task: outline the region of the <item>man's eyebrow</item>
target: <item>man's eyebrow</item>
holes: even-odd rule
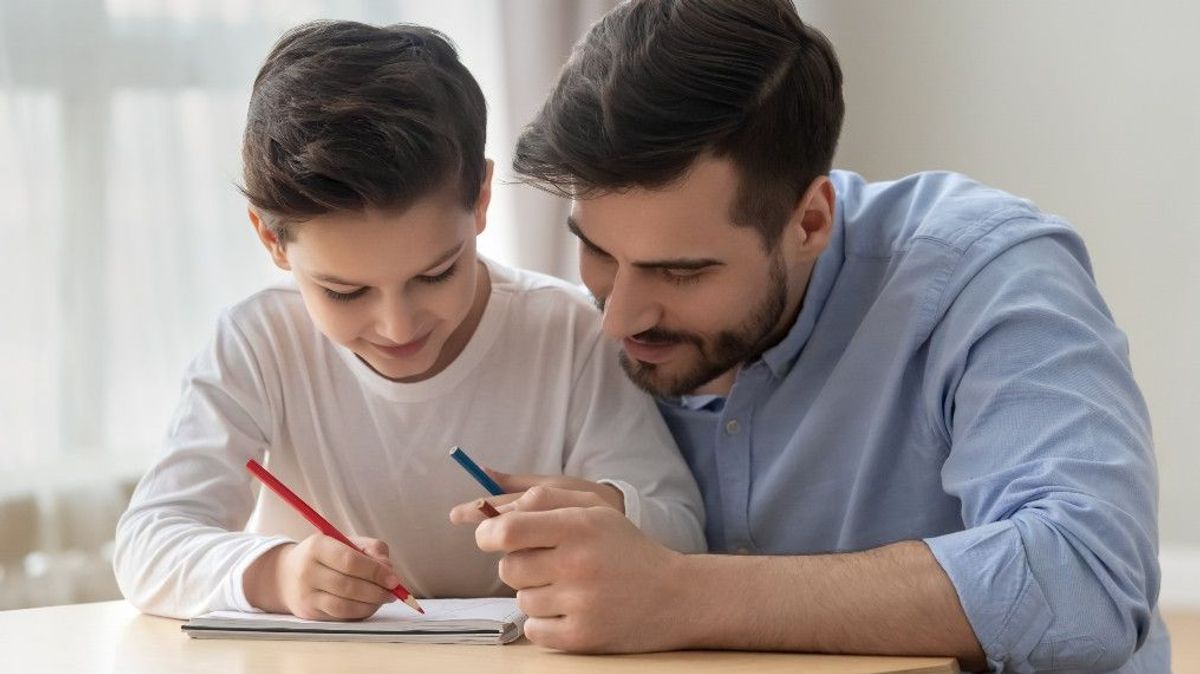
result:
[[[449,250],[443,253],[433,262],[424,269],[427,272],[443,264],[459,253],[465,247],[466,241],[457,244]],[[318,273],[314,273],[313,278],[317,280],[337,285],[356,287],[363,287],[369,284],[345,280],[333,275]]]
[[[580,229],[577,222],[572,216],[568,215],[566,220],[569,231],[583,242],[587,246],[603,254],[607,255],[607,252],[602,249],[587,238]]]
[[[631,262],[632,266],[643,269],[683,270],[688,271],[699,270],[715,266],[722,266],[726,263],[712,258],[665,258],[667,259],[649,260]],[[567,216],[567,228],[587,246],[604,255],[610,255],[591,241],[584,235],[573,217]]]

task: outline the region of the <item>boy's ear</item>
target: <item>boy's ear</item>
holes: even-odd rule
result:
[[[486,216],[491,197],[491,187],[493,174],[494,164],[493,160],[488,159],[485,163],[485,170],[479,195],[474,212],[476,223],[476,234],[478,235],[482,233],[486,227]]]
[[[248,210],[249,219],[260,241],[267,250],[276,266],[284,270],[290,270],[290,264],[287,257],[285,246],[276,233],[263,220],[252,206]]]

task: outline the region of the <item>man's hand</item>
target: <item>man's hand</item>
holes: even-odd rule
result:
[[[679,633],[688,620],[679,614],[679,597],[689,580],[675,571],[681,556],[645,536],[616,509],[594,506],[578,507],[589,496],[578,491],[536,486],[515,502],[506,514],[484,521],[476,530],[476,542],[483,551],[508,553],[499,563],[500,578],[517,591],[518,605],[529,617],[524,630],[530,640],[545,647],[578,652],[639,652],[677,648],[685,643]]]
[[[517,510],[540,509],[545,502],[544,494],[526,498],[532,489],[545,488],[578,492],[577,497],[562,502],[576,507],[597,506],[607,506],[624,514],[624,496],[620,490],[610,485],[597,483],[578,478],[558,475],[509,474],[489,469],[484,470],[507,492],[501,496],[488,497],[488,501],[502,513]],[[476,524],[487,518],[478,510],[478,498],[470,502],[457,505],[450,512],[450,522],[457,524]]]
[[[387,545],[383,541],[367,538],[352,538],[352,542],[369,554],[363,554],[330,537],[315,533],[300,543],[276,547],[255,560],[244,574],[243,583],[247,600],[254,606],[270,612],[286,612],[305,619],[328,620],[355,620],[372,616],[381,605],[396,600],[390,589],[400,582],[392,569]]]

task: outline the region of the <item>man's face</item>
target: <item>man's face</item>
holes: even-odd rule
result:
[[[734,226],[730,215],[738,184],[735,168],[725,160],[700,158],[683,179],[663,189],[636,189],[575,201],[568,225],[581,241],[580,275],[603,311],[604,333],[623,342],[622,364],[632,380],[651,394],[672,396],[693,392],[757,355],[780,338],[793,319],[815,257],[795,247],[787,231],[770,253],[756,228]]]
[[[350,349],[382,376],[398,380],[419,380],[434,375],[459,353],[472,334],[487,295],[479,290],[487,285],[476,259],[476,235],[483,228],[482,209],[465,210],[452,191],[446,190],[421,200],[401,213],[374,212],[326,214],[297,225],[293,240],[271,250],[277,264],[293,272],[308,312],[318,329],[334,342]]]

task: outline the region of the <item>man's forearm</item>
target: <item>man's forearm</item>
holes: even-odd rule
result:
[[[688,582],[688,603],[680,626],[685,647],[899,655],[944,655],[958,658],[964,670],[983,668],[985,656],[966,618],[954,588],[926,545],[918,541],[905,541],[865,552],[806,556],[759,556],[699,555],[683,557],[681,578]]]

